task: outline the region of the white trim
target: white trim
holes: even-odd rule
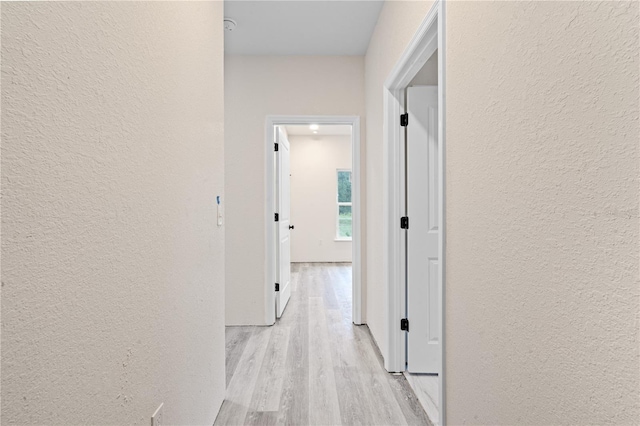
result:
[[[361,280],[362,272],[361,252],[362,248],[361,227],[361,185],[360,172],[361,168],[360,135],[360,117],[356,116],[267,116],[265,131],[265,262],[265,324],[270,325],[275,323],[275,293],[274,289],[275,265],[275,230],[273,217],[275,210],[274,183],[274,125],[306,125],[310,124],[329,125],[351,125],[352,153],[352,255],[352,317],[353,323],[359,325],[363,323],[362,310],[362,284]]]
[[[401,193],[401,181],[399,171],[401,156],[401,130],[390,124],[395,122],[401,114],[403,98],[399,90],[392,90],[384,89],[384,111],[383,134],[385,138],[383,145],[383,156],[387,161],[383,162],[383,204],[385,208],[383,214],[385,226],[383,230],[383,275],[386,281],[384,298],[387,302],[386,311],[386,325],[388,342],[387,351],[384,357],[385,367],[389,372],[397,372],[404,371],[405,366],[404,337],[397,329],[398,321],[403,316],[401,303],[404,299],[405,288],[401,285],[392,285],[403,281],[401,267],[403,240],[399,227],[399,218],[402,217],[400,197]]]
[[[401,177],[404,172],[404,165],[402,159],[404,136],[403,128],[399,125],[399,117],[405,108],[404,90],[434,52],[438,49],[438,116],[440,201],[439,224],[441,235],[438,252],[442,267],[438,280],[441,314],[441,367],[439,377],[439,425],[445,425],[445,303],[445,244],[446,240],[445,217],[445,134],[445,53],[445,0],[437,0],[428,12],[413,38],[385,81],[383,92],[384,106],[383,143],[383,183],[384,199],[383,266],[384,270],[386,307],[385,311],[388,343],[387,351],[384,355],[385,367],[388,371],[399,372],[405,370],[406,350],[404,334],[399,327],[399,321],[403,316],[405,306],[404,263],[405,238],[398,225],[404,209],[403,202],[404,183]]]
[[[439,216],[440,220],[439,227],[441,234],[439,249],[439,257],[441,264],[439,276],[439,304],[441,315],[440,331],[441,345],[441,369],[439,377],[439,421],[441,426],[446,424],[445,366],[446,360],[445,342],[446,338],[445,330],[446,306],[445,302],[446,278],[446,197],[446,92],[446,7],[445,0],[440,0],[438,6],[438,55],[438,113],[439,157],[438,161],[440,173],[439,179],[440,207]]]

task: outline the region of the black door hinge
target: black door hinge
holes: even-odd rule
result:
[[[278,222],[279,220],[279,215],[280,214],[276,213],[274,215],[275,222]]]
[[[274,151],[277,151],[275,152],[279,151],[279,145],[278,143],[274,143]]]
[[[401,318],[401,330],[409,332],[409,322],[407,318],[403,318],[402,320]]]
[[[408,113],[403,113],[405,114],[401,114],[400,119],[400,124],[403,128],[404,127],[408,126],[408,117],[409,119]]]
[[[407,217],[402,217],[401,220],[401,229],[409,229],[409,218]]]
[[[279,287],[279,283],[275,283],[275,291],[280,291]]]

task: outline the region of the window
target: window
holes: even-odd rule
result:
[[[337,239],[350,241],[352,238],[352,210],[351,187],[351,170],[337,170]]]

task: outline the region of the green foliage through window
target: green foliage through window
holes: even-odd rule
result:
[[[338,203],[351,203],[351,171],[338,171]]]
[[[337,186],[338,210],[337,237],[343,239],[350,239],[352,236],[352,222],[351,175],[351,171],[339,170],[337,176]]]

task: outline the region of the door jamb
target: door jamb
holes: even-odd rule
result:
[[[364,323],[362,304],[362,262],[361,253],[362,247],[361,228],[362,224],[361,185],[360,116],[317,116],[294,115],[290,116],[266,116],[265,139],[265,221],[265,324],[270,325],[275,324],[275,293],[274,289],[275,277],[275,242],[274,212],[276,212],[275,193],[274,128],[278,125],[352,125],[351,139],[352,157],[352,299],[352,319],[354,324],[359,325]]]
[[[416,33],[384,83],[383,94],[384,103],[383,144],[383,183],[384,199],[383,266],[385,279],[386,321],[388,344],[384,359],[386,369],[391,372],[405,371],[406,350],[404,334],[400,329],[400,319],[404,317],[405,281],[403,256],[405,239],[400,227],[400,218],[402,214],[404,184],[401,178],[403,171],[402,158],[404,135],[404,128],[400,126],[399,116],[405,111],[404,90],[434,52],[438,50],[438,94],[439,184],[439,226],[441,233],[438,250],[441,266],[438,278],[439,302],[441,317],[440,329],[441,345],[441,362],[439,378],[439,425],[445,425],[445,260],[446,229],[445,224],[445,151],[445,93],[446,89],[445,70],[446,59],[445,38],[445,0],[436,0],[422,22]]]

